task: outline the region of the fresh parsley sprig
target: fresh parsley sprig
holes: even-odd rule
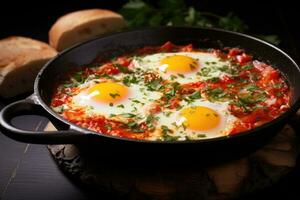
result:
[[[215,13],[200,11],[196,9],[192,6],[187,6],[184,0],[161,0],[155,5],[149,0],[129,0],[119,11],[120,15],[121,13],[127,21],[129,27],[157,26],[165,25],[170,26],[186,26],[211,27],[215,27],[222,28],[228,30],[240,32],[245,32],[248,30],[248,26],[238,16],[231,12],[223,16]],[[277,35],[256,35],[259,37],[277,45],[281,42],[280,41]]]

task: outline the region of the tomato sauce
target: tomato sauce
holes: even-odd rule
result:
[[[197,92],[209,100],[215,100],[230,101],[228,109],[239,120],[229,134],[231,135],[238,134],[244,131],[249,130],[269,122],[276,118],[288,109],[291,95],[289,87],[286,81],[279,71],[268,64],[255,60],[243,50],[238,48],[227,48],[223,50],[215,49],[200,50],[212,53],[222,59],[228,60],[239,69],[233,77],[227,76],[223,76],[216,80],[202,81],[181,84],[175,92],[177,94],[170,98],[164,97],[150,107],[151,113],[158,113],[162,111],[168,102],[167,109],[177,109],[180,105],[181,95],[189,95],[193,94],[197,95]],[[117,75],[127,70],[132,66],[132,55],[144,55],[162,52],[187,52],[200,51],[191,44],[183,46],[178,46],[168,42],[161,46],[140,48],[127,55],[123,55],[101,63],[97,63],[100,59],[96,60],[92,65],[97,67],[82,66],[58,79],[65,86],[55,88],[51,103],[51,107],[59,107],[71,101],[73,95],[79,92],[78,86],[82,81],[92,75],[95,77],[104,75],[111,76]],[[122,137],[138,139],[146,139],[149,135],[149,130],[154,128],[149,126],[145,123],[139,124],[139,132],[134,132],[121,122],[100,116],[87,117],[84,110],[71,110],[65,109],[58,112],[69,121],[79,126],[98,132],[105,134]],[[167,87],[169,83],[167,80],[160,83],[167,88],[163,93],[168,93],[174,86]],[[145,80],[151,81],[158,78],[148,74]],[[241,92],[245,89],[245,93]]]

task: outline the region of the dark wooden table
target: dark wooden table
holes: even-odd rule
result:
[[[1,134],[0,135],[0,200],[17,200],[36,199],[51,200],[70,199],[74,200],[87,199],[92,195],[86,191],[68,179],[60,170],[44,145],[36,145],[20,143],[12,140]],[[299,16],[296,3],[285,1],[274,2],[261,8],[259,3],[251,2],[247,5],[242,6],[232,2],[224,1],[223,5],[216,8],[221,12],[226,5],[230,5],[226,12],[233,10],[245,19],[250,26],[252,32],[273,33],[279,34],[282,40],[282,48],[292,55],[295,59],[299,61],[299,49],[300,45],[299,32],[294,26],[299,24],[298,20]],[[0,36],[5,37],[11,35],[24,35],[47,41],[47,31],[56,18],[62,14],[69,11],[92,7],[101,7],[99,1],[94,1],[90,4],[74,2],[73,8],[68,1],[64,1],[58,6],[49,4],[51,12],[44,11],[44,1],[37,2],[34,7],[30,7],[27,2],[15,8],[15,1],[8,1],[10,5],[3,7],[6,10],[1,10],[0,22],[5,29],[1,30]],[[258,196],[266,199],[277,198],[288,200],[300,200],[300,165],[289,175],[273,187],[245,198],[248,199],[257,199]],[[47,123],[47,119],[37,116],[27,116],[14,119],[14,125],[27,129],[36,130],[43,129]],[[10,8],[17,9],[20,17],[8,21],[6,17],[11,15]],[[211,1],[204,1],[205,5],[212,8],[216,5],[208,3]],[[0,99],[0,109],[7,103]],[[107,9],[111,7],[106,3]],[[98,194],[100,199],[102,194]],[[42,16],[37,19],[36,16]]]
[[[0,199],[6,200],[17,199],[23,200],[28,199],[43,199],[47,200],[64,199],[86,199],[84,193],[77,187],[60,171],[55,162],[50,155],[45,145],[34,145],[17,142],[1,134],[0,135]],[[24,117],[19,117],[13,120],[16,126],[31,130],[42,130],[48,122],[46,119],[38,116],[28,116]]]

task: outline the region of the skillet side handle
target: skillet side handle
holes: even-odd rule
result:
[[[11,120],[15,117],[30,114],[39,115],[47,117],[50,121],[55,120],[54,117],[49,114],[39,105],[34,103],[32,99],[28,98],[28,99],[23,100],[12,103],[3,108],[0,113],[0,131],[5,135],[13,139],[21,142],[39,144],[66,144],[77,143],[83,140],[87,135],[82,133],[80,133],[70,129],[66,130],[46,132],[47,131],[33,131],[23,130],[15,127],[11,124]]]

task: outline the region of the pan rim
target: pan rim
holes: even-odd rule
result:
[[[206,143],[213,143],[226,140],[232,140],[251,135],[254,135],[265,129],[266,131],[269,127],[273,126],[283,120],[286,119],[300,108],[300,96],[298,97],[288,110],[275,119],[263,125],[250,130],[239,133],[239,134],[223,136],[214,138],[210,138],[197,140],[173,141],[162,141],[140,140],[109,135],[93,131],[79,126],[70,122],[59,115],[52,110],[43,100],[40,93],[40,87],[39,83],[42,76],[46,69],[54,63],[57,59],[61,57],[65,54],[73,50],[90,43],[103,39],[109,39],[110,37],[114,37],[118,35],[127,33],[143,31],[155,31],[164,30],[171,29],[169,30],[181,29],[213,31],[230,34],[233,35],[237,35],[248,39],[253,40],[268,46],[277,51],[287,58],[291,63],[300,73],[300,68],[297,64],[289,55],[279,48],[272,44],[268,42],[258,38],[242,33],[216,28],[183,27],[175,26],[170,27],[164,26],[160,26],[158,27],[152,27],[138,28],[130,29],[125,31],[109,34],[86,41],[72,46],[60,52],[52,59],[45,64],[39,72],[35,80],[34,85],[34,95],[36,96],[35,101],[45,109],[49,113],[54,117],[58,119],[64,123],[70,126],[70,130],[78,132],[89,135],[95,135],[109,139],[119,140],[129,142],[141,143],[162,144],[190,144],[195,143],[199,144]]]

